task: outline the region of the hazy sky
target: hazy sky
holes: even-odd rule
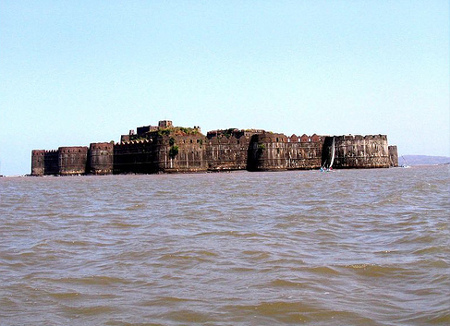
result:
[[[31,149],[56,149],[61,146],[88,145],[92,142],[119,140],[121,135],[138,126],[156,124],[159,120],[170,119],[178,126],[200,126],[203,132],[214,129],[237,128],[258,128],[288,134],[387,134],[389,143],[398,145],[399,154],[450,155],[449,62],[449,1],[378,0],[362,1],[273,0],[249,1],[132,1],[96,0],[44,1],[0,0],[0,174],[14,175],[31,173]]]

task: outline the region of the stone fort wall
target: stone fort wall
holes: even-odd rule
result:
[[[113,173],[114,151],[114,143],[91,143],[89,148],[88,159],[88,173],[98,175],[105,175]]]
[[[388,147],[387,136],[383,135],[378,135],[360,136],[341,136],[335,137],[335,168],[380,168],[389,167],[390,163]]]
[[[324,137],[316,135],[309,136],[305,135],[299,137],[294,134],[290,137],[283,134],[278,133],[262,132],[264,133],[253,135],[249,150],[249,170],[254,171],[298,170],[311,169],[317,169],[321,167],[322,163],[322,150]]]
[[[66,175],[89,174],[103,175],[112,174],[141,173],[145,174],[243,170],[256,171],[272,171],[318,169],[330,160],[332,139],[335,139],[335,157],[333,168],[384,168],[398,165],[397,146],[388,146],[386,135],[360,136],[343,136],[297,135],[287,136],[281,133],[274,133],[261,130],[241,130],[233,128],[208,132],[206,136],[201,133],[199,127],[189,128],[173,127],[171,121],[163,121],[156,127],[140,127],[138,135],[131,131],[129,135],[121,136],[121,143],[93,143],[88,147],[79,146],[73,147],[61,147],[53,151],[33,150],[31,174],[36,176],[49,175]]]
[[[43,175],[55,175],[59,174],[58,157],[58,150],[32,150],[32,169],[31,174],[36,176]]]
[[[85,174],[88,170],[88,147],[82,146],[78,146],[74,147],[60,147],[58,150],[58,166],[60,175],[74,175]]]

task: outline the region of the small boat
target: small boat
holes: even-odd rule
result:
[[[403,158],[404,162],[400,167],[405,168],[410,168],[410,165],[408,165],[406,160],[402,155],[402,160]]]

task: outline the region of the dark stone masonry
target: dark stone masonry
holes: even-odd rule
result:
[[[138,127],[136,133],[132,129],[128,135],[122,135],[120,143],[93,143],[88,147],[61,147],[56,150],[32,150],[31,176],[54,175],[74,175],[87,174],[100,175],[138,173],[146,174],[157,173],[176,173],[243,170],[256,171],[275,171],[319,169],[331,160],[335,169],[356,168],[385,168],[398,166],[397,146],[388,146],[387,135],[343,136],[297,135],[287,136],[283,134],[254,129],[242,130],[234,128],[210,131],[205,136],[197,126],[192,128],[174,127],[171,121],[159,121],[158,126],[148,126]]]

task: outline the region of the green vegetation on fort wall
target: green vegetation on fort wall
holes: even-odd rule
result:
[[[225,137],[230,138],[234,130],[236,130],[236,128],[228,128],[230,129],[226,129],[223,134]]]
[[[160,129],[158,131],[158,135],[163,136],[176,135],[181,136],[190,135],[194,135],[199,134],[199,130],[197,128],[181,127],[170,127],[172,128]]]
[[[130,141],[139,141],[147,139],[146,137],[143,137],[139,135],[130,135]]]
[[[129,136],[129,140],[135,142],[144,141],[150,139],[149,135],[155,135],[155,132],[159,137],[175,136],[184,136],[197,135],[201,135],[201,134],[198,128],[178,127],[169,127],[171,128],[166,128],[148,132],[147,133],[138,135],[138,134]],[[170,137],[169,142],[170,146],[173,146],[175,142],[175,137]]]
[[[172,145],[169,151],[169,156],[173,159],[177,155],[179,151],[179,147],[175,145]]]
[[[169,136],[171,132],[171,129],[161,129],[159,130],[158,131],[158,135],[163,136]]]
[[[257,155],[260,156],[261,156],[266,148],[267,147],[263,144],[259,144],[257,148]]]

